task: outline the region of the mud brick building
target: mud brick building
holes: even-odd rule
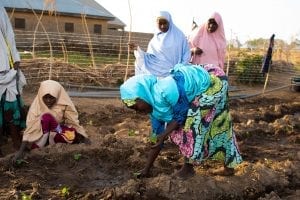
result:
[[[108,49],[111,51],[118,51],[121,42],[123,41],[122,48],[127,49],[126,40],[128,37],[128,32],[124,31],[126,24],[120,20],[94,0],[1,0],[0,5],[5,7],[10,18],[15,32],[18,49],[32,51],[33,46],[43,49],[49,49],[49,43],[60,48],[62,42],[66,46],[77,46],[76,48],[82,49],[82,45],[86,46],[88,42],[92,42],[96,49]],[[141,40],[138,42],[145,48],[153,34],[147,33],[136,33],[131,33],[133,41]]]
[[[0,5],[5,7],[11,19],[14,29],[20,31],[45,31],[51,33],[55,32],[66,33],[85,34],[88,28],[89,34],[106,34],[108,29],[117,30],[124,30],[125,25],[121,20],[117,18],[94,0],[1,0]]]

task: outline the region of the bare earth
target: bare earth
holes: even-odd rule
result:
[[[236,133],[244,161],[236,170],[235,175],[230,177],[214,176],[207,173],[207,169],[220,167],[221,163],[211,161],[207,161],[196,167],[196,175],[186,180],[175,178],[171,175],[179,169],[183,161],[175,145],[167,140],[166,146],[156,161],[149,178],[137,179],[133,174],[144,166],[147,152],[150,147],[147,137],[150,129],[150,124],[147,116],[141,116],[132,111],[125,108],[118,99],[72,98],[80,114],[80,121],[85,127],[92,140],[92,145],[83,144],[73,145],[60,144],[42,149],[31,151],[20,165],[12,166],[9,162],[13,154],[10,144],[6,145],[5,151],[8,155],[0,160],[0,199],[29,199],[86,199],[149,199],[153,200],[182,199],[268,199],[273,200],[280,199],[293,200],[300,199],[300,93],[292,92],[287,88],[260,96],[244,99],[231,99],[230,104]],[[35,95],[24,92],[25,101],[29,105]]]

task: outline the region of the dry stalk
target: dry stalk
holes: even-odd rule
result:
[[[130,25],[128,36],[128,43],[132,42],[131,41],[131,37],[132,23],[132,16],[131,9],[130,0],[128,0],[129,13],[130,17],[130,21],[129,25]],[[125,82],[127,80],[128,72],[130,57],[130,49],[128,44],[127,53],[127,61],[125,74],[124,79]]]
[[[38,29],[39,24],[41,26],[43,30],[46,35],[48,41],[50,53],[50,66],[49,75],[49,79],[51,79],[52,75],[52,71],[53,55],[53,51],[51,42],[48,34],[44,26],[41,21],[43,16],[44,11],[44,7],[40,16],[41,17],[39,17],[29,3],[26,0],[26,2],[31,9],[33,13],[38,20],[38,22],[35,28],[34,34],[33,49],[33,59],[34,57],[34,51],[35,43],[36,33]],[[45,5],[44,6],[45,8]]]
[[[123,39],[124,35],[124,31],[123,30],[121,37],[120,35],[119,49],[118,60],[118,64],[122,63],[121,62],[122,48]]]
[[[84,25],[84,29],[85,33],[88,37],[88,44],[89,50],[91,57],[93,68],[96,69],[96,66],[94,56],[92,43],[88,27],[86,19],[86,15],[85,14],[81,14],[82,20],[82,24]]]
[[[61,35],[61,32],[60,32],[58,24],[59,24],[56,10],[56,7],[53,6],[53,11],[56,23],[57,33],[58,31],[59,37],[61,40],[61,46],[64,58],[64,61],[67,62],[68,62],[68,55],[67,48],[65,44],[64,40]]]

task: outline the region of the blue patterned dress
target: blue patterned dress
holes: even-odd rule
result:
[[[158,79],[152,75],[143,75],[131,77],[120,87],[121,96],[122,100],[133,100],[139,98],[143,100],[152,106],[153,110],[150,115],[152,126],[152,137],[163,133],[165,128],[165,123],[169,123],[175,121],[179,124],[181,128],[172,132],[170,136],[172,141],[179,146],[181,152],[189,163],[198,163],[210,158],[219,159],[223,159],[227,167],[233,168],[243,161],[239,152],[232,126],[232,122],[228,106],[228,82],[224,72],[218,67],[211,65],[199,66],[178,64],[172,71],[170,76],[162,79]]]

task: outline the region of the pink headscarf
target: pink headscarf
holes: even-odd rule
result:
[[[203,50],[203,53],[200,55],[194,55],[190,61],[194,64],[213,64],[218,66],[223,69],[224,67],[225,58],[226,50],[226,41],[223,23],[222,18],[220,14],[216,12],[214,12],[212,16],[208,19],[214,18],[218,25],[217,31],[210,33],[207,30],[208,25],[208,21],[193,31],[189,37],[189,43],[191,48],[197,47]]]

